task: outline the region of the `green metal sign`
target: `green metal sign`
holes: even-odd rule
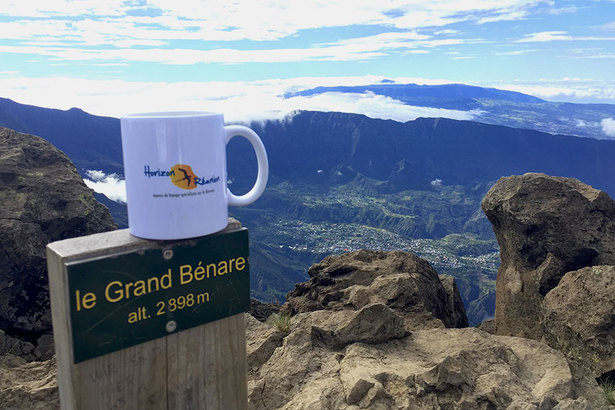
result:
[[[67,268],[74,359],[76,363],[233,315],[250,310],[248,250],[248,231],[244,229],[212,235],[164,249],[156,249],[68,263]]]

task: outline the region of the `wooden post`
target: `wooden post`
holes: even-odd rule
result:
[[[82,261],[95,261],[130,254],[147,255],[152,252],[165,253],[165,257],[186,247],[194,247],[202,238],[183,241],[150,241],[137,238],[129,234],[128,229],[53,242],[47,246],[47,254],[54,337],[58,368],[61,409],[247,409],[247,369],[244,313],[240,313],[183,330],[180,319],[166,312],[166,316],[177,319],[178,332],[167,325],[167,335],[94,357],[76,361],[75,351],[81,348],[79,339],[73,339],[75,311],[74,292],[69,285],[70,265]],[[103,306],[103,295],[99,292],[94,296],[83,297],[76,305],[82,309],[90,308],[98,303],[92,312]],[[143,310],[140,327],[156,321],[155,310],[138,307]],[[221,235],[241,230],[241,223],[229,218],[229,225]],[[173,288],[183,287],[178,291],[185,292],[193,283],[181,284],[174,276]],[[146,300],[135,298],[116,303],[119,309],[128,304]],[[123,318],[117,332],[125,332],[122,326],[134,329]],[[101,351],[108,350],[107,342],[115,340],[107,338],[101,345]],[[153,296],[162,298],[166,291],[161,290]],[[120,288],[117,283],[112,285],[119,296]],[[186,266],[191,263],[196,267],[196,262],[178,261]],[[193,278],[186,273],[183,282]],[[202,280],[199,286],[205,286],[208,280]],[[236,272],[231,272],[225,277],[219,277],[220,281]],[[204,305],[201,313],[209,307]],[[99,274],[91,271],[92,277]],[[169,295],[163,301],[169,302]],[[114,310],[108,309],[109,316]],[[97,355],[96,351],[87,354]]]

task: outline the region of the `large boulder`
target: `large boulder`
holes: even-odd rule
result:
[[[558,286],[546,295],[542,304],[541,321],[545,338],[549,345],[560,350],[571,360],[590,370],[596,377],[604,373],[610,372],[615,369],[615,266],[593,266],[570,272],[563,277]]]
[[[502,177],[485,196],[482,207],[492,225],[500,247],[501,262],[496,282],[496,304],[495,321],[497,334],[527,337],[540,340],[542,336],[542,326],[539,319],[543,298],[556,286],[567,272],[590,266],[615,264],[615,202],[604,192],[595,189],[574,179],[548,176],[543,174],[532,173],[521,176]]]
[[[27,339],[37,345],[42,335],[51,331],[51,323],[45,253],[45,245],[52,241],[116,229],[108,210],[94,199],[94,192],[86,186],[69,158],[43,139],[0,127],[0,329],[21,339]],[[46,345],[49,338],[47,335],[44,339]]]
[[[423,328],[444,327],[466,327],[468,323],[463,304],[456,285],[451,277],[443,277],[444,284],[436,272],[427,261],[413,254],[400,251],[375,251],[362,250],[337,256],[331,256],[312,266],[308,272],[311,279],[307,282],[299,284],[287,296],[287,301],[281,310],[291,314],[327,309],[332,310],[358,310],[370,304],[381,303],[392,309],[404,319],[405,325],[408,330]]]

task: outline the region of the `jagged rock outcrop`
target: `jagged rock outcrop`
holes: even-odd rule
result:
[[[543,174],[530,173],[525,175],[501,178],[486,195],[482,204],[483,209],[493,226],[500,248],[501,263],[496,282],[496,306],[495,321],[497,334],[528,337],[540,340],[543,334],[542,325],[539,319],[542,303],[545,296],[558,285],[563,276],[568,272],[595,265],[615,265],[615,203],[605,192],[597,190],[574,179],[547,176]],[[594,314],[587,312],[589,318]]]
[[[107,209],[95,200],[93,191],[86,187],[77,171],[67,156],[39,137],[20,133],[0,127],[0,328],[9,334],[14,334],[32,343],[34,350],[25,354],[33,354],[35,358],[48,357],[51,352],[49,348],[51,324],[45,254],[45,245],[52,241],[116,229],[115,225]],[[45,352],[35,352],[39,343]]]
[[[437,275],[425,261],[408,253],[360,251],[327,258],[310,269],[310,280],[297,286],[288,296],[282,311],[293,315],[289,332],[283,333],[271,323],[264,323],[248,316],[248,356],[250,409],[356,409],[363,408],[394,409],[552,409],[586,410],[607,408],[594,378],[574,376],[564,354],[538,341],[515,337],[494,335],[475,328],[445,328],[444,324],[462,321],[463,304],[455,304],[458,296],[453,278]]]
[[[603,406],[591,406],[586,398],[576,398],[572,376],[565,358],[560,352],[534,340],[492,335],[475,328],[455,329],[436,328],[407,332],[402,317],[394,310],[381,303],[372,303],[358,310],[322,310],[297,314],[293,319],[290,333],[282,336],[268,324],[248,317],[249,408],[254,409],[415,409],[419,410],[448,409],[598,409]]]
[[[442,281],[427,261],[413,254],[400,251],[389,252],[361,250],[333,257],[327,257],[321,262],[312,266],[308,272],[311,279],[307,282],[299,284],[287,296],[287,302],[282,306],[283,311],[293,314],[322,310],[359,310],[371,304],[380,303],[387,306],[404,319],[405,328],[409,330],[439,327],[464,327],[469,325],[459,292],[453,280],[444,276]]]

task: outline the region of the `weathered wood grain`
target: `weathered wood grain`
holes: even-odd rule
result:
[[[152,241],[133,237],[126,229],[55,242],[47,246],[47,254],[55,348],[58,367],[58,381],[62,409],[247,409],[247,377],[245,323],[243,314],[236,315],[75,364],[73,359],[66,263],[89,258],[153,249],[170,249],[187,241]],[[229,218],[228,231],[242,227],[238,221]]]

